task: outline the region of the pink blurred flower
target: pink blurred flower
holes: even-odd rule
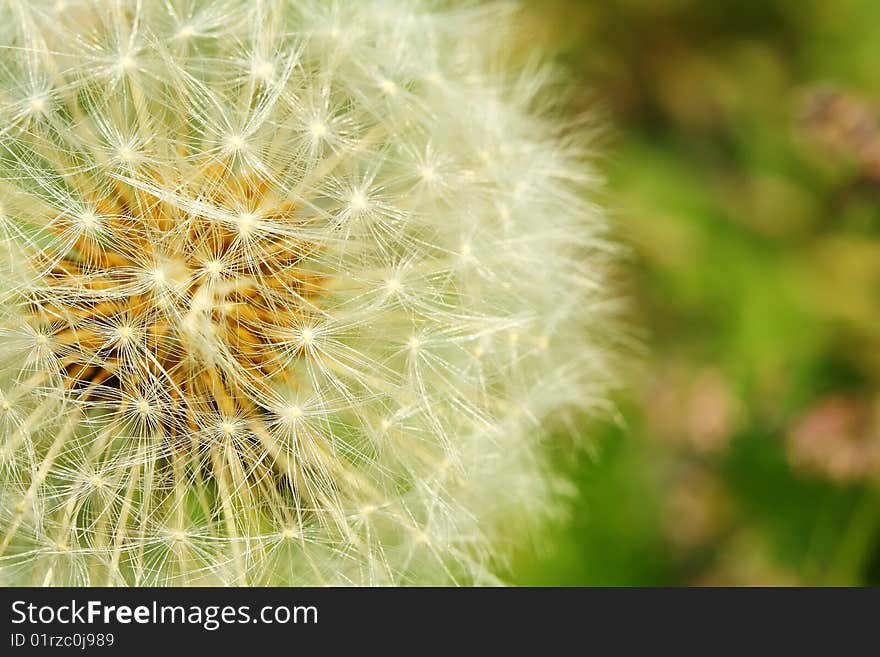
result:
[[[880,473],[880,408],[876,403],[839,396],[829,396],[815,403],[795,424],[787,436],[788,460],[796,469],[843,483],[869,479]]]
[[[683,444],[700,453],[718,453],[726,447],[731,436],[738,428],[742,413],[741,405],[724,375],[713,367],[696,373],[674,372],[663,375],[647,392],[647,411],[652,433],[669,442]]]

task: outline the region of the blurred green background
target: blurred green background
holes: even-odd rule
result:
[[[604,200],[613,212],[617,237],[631,248],[620,274],[631,318],[644,346],[618,403],[623,420],[588,429],[597,434],[595,455],[571,467],[580,492],[570,517],[515,563],[516,582],[527,585],[880,585],[880,3],[875,0],[606,0],[591,2],[532,0],[524,39],[551,48],[580,82],[572,110],[601,110],[611,128],[602,140],[600,166],[609,178]]]

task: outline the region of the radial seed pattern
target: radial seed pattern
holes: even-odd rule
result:
[[[550,512],[559,483],[546,463],[546,440],[569,416],[601,405],[607,383],[604,219],[588,199],[594,185],[580,132],[549,117],[545,74],[533,66],[514,75],[499,63],[510,15],[495,6],[439,10],[424,2],[91,1],[46,3],[6,0],[0,7],[0,576],[8,584],[375,584],[495,582],[504,543],[519,538],[519,524]]]

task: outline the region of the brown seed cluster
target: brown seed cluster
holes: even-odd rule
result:
[[[150,184],[118,182],[99,198],[87,198],[88,211],[77,217],[56,218],[48,223],[63,249],[38,251],[29,257],[42,278],[30,301],[31,322],[40,330],[37,339],[53,352],[66,388],[80,401],[114,400],[116,414],[137,416],[158,431],[171,437],[198,432],[202,415],[249,419],[262,412],[253,401],[268,396],[268,383],[280,380],[292,386],[290,359],[297,356],[294,337],[313,308],[323,284],[321,277],[302,268],[317,248],[297,232],[311,221],[296,204],[278,197],[261,177],[236,170],[231,163],[214,163],[194,168],[189,181],[160,179],[158,173],[138,172],[138,181],[151,180]],[[199,212],[199,207],[218,211],[229,220],[218,220],[218,212]]]

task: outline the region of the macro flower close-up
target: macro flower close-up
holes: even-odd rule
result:
[[[31,586],[503,584],[509,556],[547,519],[564,510],[570,487],[554,462],[554,451],[579,452],[583,418],[606,413],[614,378],[614,302],[607,285],[615,255],[596,196],[601,180],[590,163],[592,129],[581,119],[559,112],[559,82],[538,56],[508,52],[520,13],[507,5],[410,1],[73,0],[65,2],[4,1],[0,6],[0,583]]]
[[[716,0],[0,0],[0,580],[11,648],[198,645],[205,651],[289,643],[294,625],[318,625],[335,639],[362,641],[392,621],[442,650],[442,638],[510,638],[522,650],[531,631],[544,649],[583,642],[583,628],[611,634],[618,652],[633,636],[652,639],[683,619],[714,637],[762,635],[768,628],[797,637],[846,617],[835,649],[876,605],[849,596],[880,584],[880,72],[880,5],[874,0]],[[813,605],[797,590],[780,605],[770,588],[834,588],[842,602]],[[745,595],[696,591],[669,603],[648,588],[757,588]],[[724,617],[752,631],[718,627]]]

